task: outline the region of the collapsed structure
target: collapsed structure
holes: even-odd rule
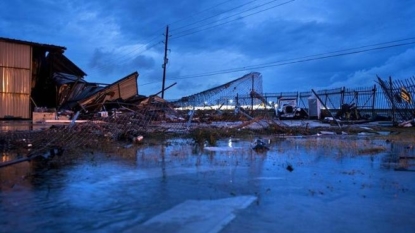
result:
[[[15,118],[30,119],[32,111],[38,106],[54,107],[57,106],[57,91],[56,86],[53,82],[53,74],[58,72],[67,73],[77,77],[82,77],[86,74],[63,54],[65,47],[3,38],[2,38],[0,38],[0,88],[1,92],[0,99],[1,106],[0,111],[0,118]]]
[[[341,88],[321,91],[267,94],[262,91],[262,75],[257,72],[252,72],[229,82],[207,90],[169,102],[155,95],[147,97],[138,94],[138,72],[133,72],[111,84],[90,83],[85,80],[86,73],[77,66],[64,55],[65,47],[4,38],[0,38],[0,119],[31,119],[35,122],[49,120],[71,120],[76,112],[80,112],[76,119],[92,119],[118,116],[123,113],[133,114],[132,120],[145,122],[160,121],[186,123],[187,127],[192,122],[210,122],[221,119],[229,121],[231,114],[234,120],[251,120],[258,116],[272,115],[279,118],[298,119],[310,118],[323,119],[328,116],[344,121],[370,120],[380,116],[379,111],[383,114],[392,115],[392,121],[401,121],[413,119],[415,109],[412,100],[412,95],[415,91],[414,81],[410,79],[404,82],[388,82],[378,78],[382,91],[380,100],[376,87],[362,90]],[[384,106],[374,106],[384,102]]]
[[[47,116],[45,113],[37,114],[37,112],[53,112],[52,117],[57,118],[56,112],[67,110],[76,111],[80,109],[91,112],[101,110],[104,102],[120,100],[127,101],[138,96],[137,72],[132,73],[112,84],[107,85],[96,83],[87,82],[84,78],[87,74],[77,66],[69,59],[64,55],[65,47],[5,38],[0,38],[0,101],[1,105],[0,110],[0,119],[32,119],[36,120],[37,115]]]
[[[262,76],[259,72],[251,72],[231,81],[213,88],[172,101],[168,101],[156,95],[147,96],[138,95],[138,72],[133,72],[111,84],[90,83],[85,80],[86,73],[79,68],[64,55],[65,47],[1,38],[0,39],[0,119],[31,119],[35,122],[66,121],[70,124],[58,125],[53,123],[41,131],[34,131],[31,127],[21,131],[13,131],[0,125],[0,151],[11,152],[26,153],[29,160],[39,155],[51,156],[60,154],[64,151],[82,147],[101,148],[111,141],[122,141],[133,142],[142,140],[142,135],[171,132],[180,134],[198,131],[194,134],[202,144],[207,140],[214,141],[214,133],[240,133],[244,130],[248,130],[248,134],[260,132],[270,134],[293,133],[279,118],[300,119],[308,118],[323,119],[327,116],[332,116],[340,128],[342,124],[378,119],[381,114],[392,116],[392,122],[403,121],[412,124],[415,111],[412,96],[415,92],[415,79],[410,79],[400,83],[378,79],[383,92],[378,92],[376,86],[364,89],[353,89],[341,88],[308,92],[276,93],[263,93]],[[299,130],[303,133],[308,133],[309,127],[307,123]],[[199,129],[214,130],[207,133],[200,132]]]

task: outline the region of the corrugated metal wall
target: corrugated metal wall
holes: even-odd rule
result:
[[[27,45],[17,44],[0,41],[0,119],[9,116],[27,118],[31,118],[30,109],[31,76],[31,46]]]

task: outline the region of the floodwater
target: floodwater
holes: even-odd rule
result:
[[[270,140],[269,151],[257,152],[251,149],[250,141],[236,139],[219,141],[215,147],[203,147],[186,140],[171,140],[158,144],[144,145],[123,149],[118,153],[108,154],[86,153],[73,163],[57,168],[42,169],[27,162],[0,169],[0,232],[297,232],[415,232],[415,169],[410,159],[405,162],[405,169],[400,167],[399,157],[414,156],[414,149],[376,141],[387,149],[377,154],[356,154],[348,150],[314,147],[302,142],[307,139],[299,138],[287,140]],[[353,138],[346,140],[365,140]]]

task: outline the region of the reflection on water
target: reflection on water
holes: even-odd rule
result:
[[[414,155],[414,149],[384,143],[387,150],[378,154],[355,154],[351,151],[342,151],[307,144],[306,139],[290,140],[271,140],[268,151],[258,153],[251,149],[251,141],[229,140],[218,141],[217,148],[207,149],[188,140],[169,140],[161,143],[123,149],[117,154],[96,154],[81,155],[77,162],[56,168],[40,166],[34,162],[25,162],[0,169],[0,232],[185,232],[185,228],[191,232],[201,226],[216,232],[265,232],[288,231],[297,232],[305,230],[324,232],[410,232],[414,225],[414,218],[407,218],[415,209],[412,204],[415,200],[415,186],[412,172],[394,170],[400,165],[401,157]],[[197,207],[215,212],[209,215],[198,214]],[[6,161],[17,158],[3,153],[1,160]],[[415,169],[408,161],[407,170]],[[289,164],[293,168],[291,172],[286,169]],[[237,203],[248,200],[242,204]]]

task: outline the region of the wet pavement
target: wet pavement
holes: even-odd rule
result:
[[[251,142],[237,139],[219,141],[217,146],[199,146],[185,140],[170,140],[160,145],[156,144],[133,147],[111,154],[86,153],[74,163],[57,168],[42,170],[29,163],[19,164],[4,168],[0,172],[1,189],[0,194],[0,232],[415,232],[415,185],[413,161],[406,161],[406,167],[401,170],[399,156],[415,156],[414,149],[380,142],[372,142],[385,146],[386,150],[377,154],[357,154],[351,150],[331,149],[310,145],[301,138],[287,140],[271,140],[268,151],[260,153],[251,149]],[[362,140],[357,137],[342,140]]]

